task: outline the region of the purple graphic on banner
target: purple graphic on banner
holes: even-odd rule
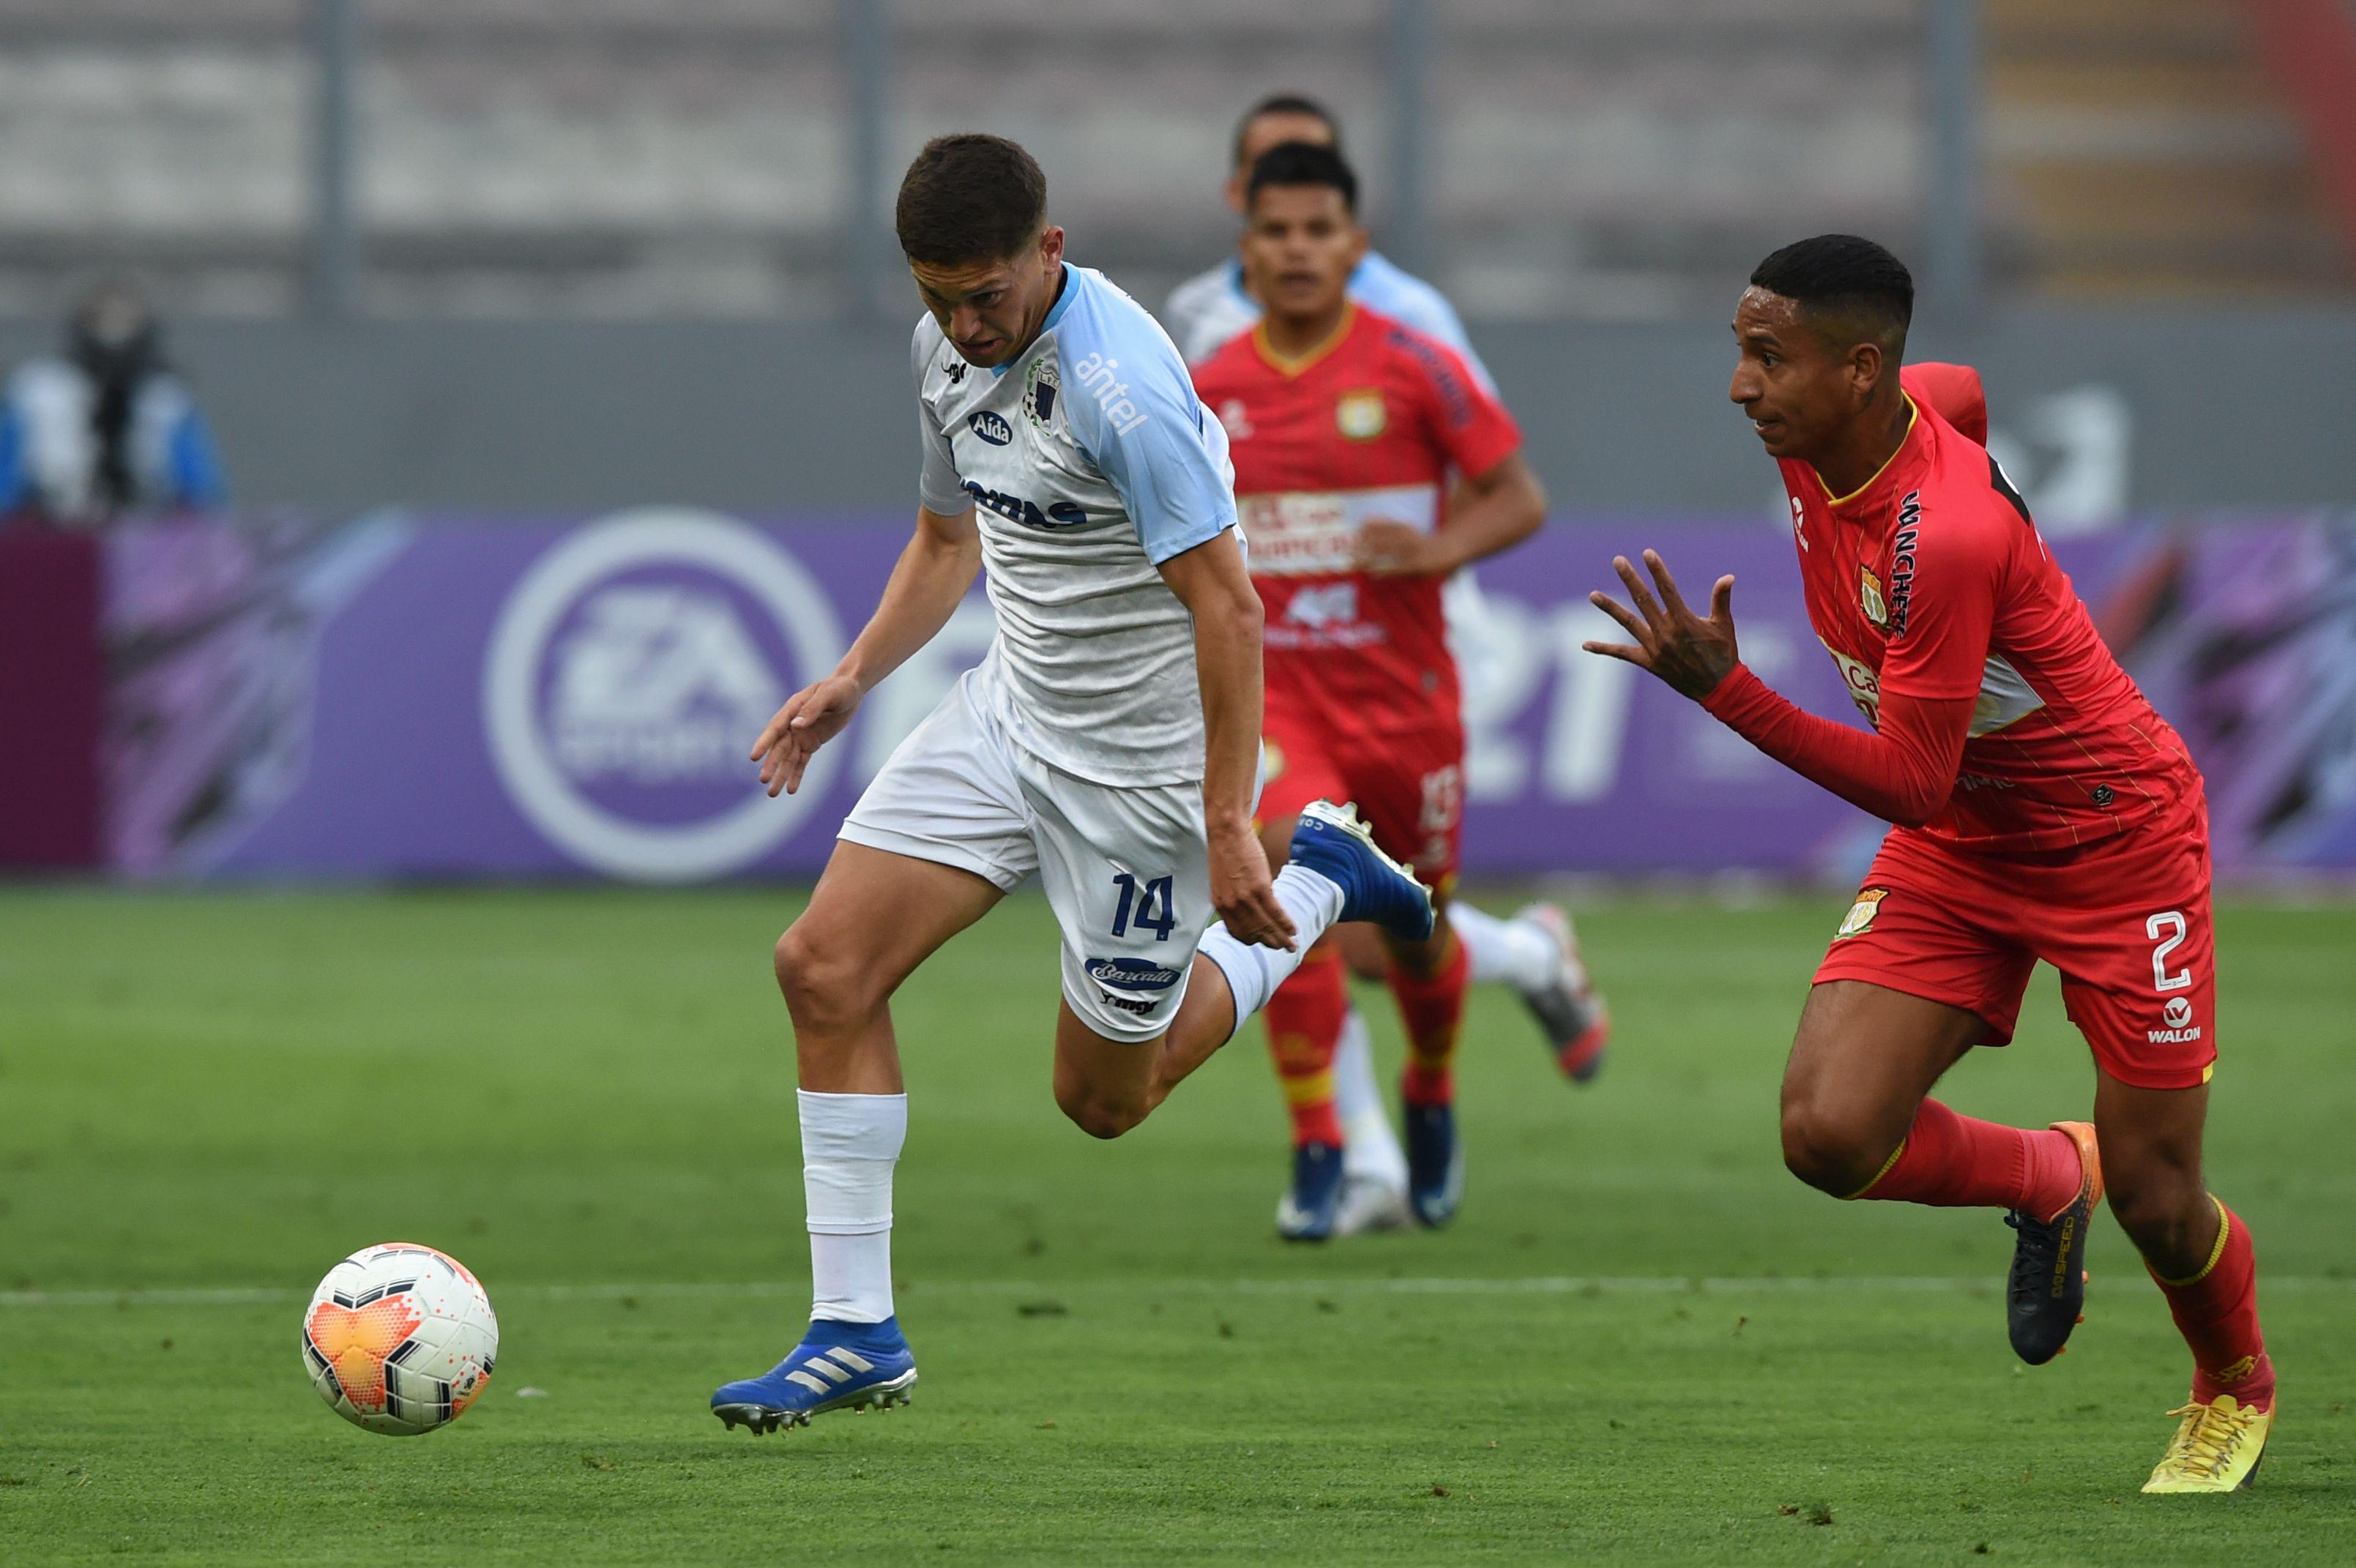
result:
[[[977,593],[936,640],[872,694],[795,796],[768,800],[744,752],[783,697],[831,667],[873,606],[905,539],[894,527],[747,522],[668,507],[550,525],[418,517],[274,542],[198,525],[127,532],[113,542],[118,679],[114,778],[117,864],[135,873],[349,877],[613,877],[647,881],[816,872],[860,789],[990,642],[991,613]],[[1467,674],[1467,869],[1477,875],[1580,870],[1847,876],[1869,850],[1880,826],[1770,761],[1648,676],[1579,646],[1612,628],[1584,594],[1612,581],[1610,557],[1655,544],[1689,584],[1733,571],[1743,656],[1763,678],[1813,711],[1856,721],[1838,674],[1806,624],[1789,534],[1762,524],[1595,520],[1558,526],[1482,571],[1485,654]],[[2308,521],[2104,536],[2055,547],[2111,635],[2210,771],[2221,867],[2254,869],[2356,865],[2356,554],[2347,531]]]

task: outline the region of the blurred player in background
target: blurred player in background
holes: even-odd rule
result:
[[[776,972],[795,1027],[814,1305],[803,1341],[767,1375],[722,1386],[711,1404],[725,1424],[766,1431],[830,1410],[903,1403],[917,1372],[893,1308],[891,1182],[906,1129],[906,1104],[888,997],[926,957],[1035,873],[1061,929],[1063,1003],[1054,1033],[1054,1089],[1060,1108],[1091,1136],[1119,1136],[1235,1033],[1336,920],[1373,920],[1404,941],[1429,938],[1434,921],[1429,892],[1378,850],[1350,814],[1323,802],[1306,808],[1289,863],[1273,876],[1253,826],[1262,714],[1261,611],[1237,538],[1226,435],[1197,400],[1177,351],[1148,314],[1098,273],[1064,263],[1064,230],[1047,222],[1044,176],[1027,152],[1001,137],[936,138],[911,165],[897,198],[896,230],[926,310],[911,345],[922,455],[917,524],[872,618],[835,671],[788,699],[753,747],[769,793],[797,788],[810,755],[846,726],[867,692],[942,630],[985,564],[997,629],[988,653],[894,752],[854,807],[809,906],[776,944]],[[747,1129],[748,1147],[770,1147],[768,1129]]]
[[[28,359],[11,375],[0,402],[0,513],[27,512],[65,526],[88,526],[127,512],[208,507],[227,499],[222,470],[211,434],[187,385],[172,369],[164,354],[162,327],[145,292],[129,281],[99,283],[82,297],[69,320],[63,355]]]
[[[1266,783],[1260,814],[1270,861],[1281,865],[1298,813],[1315,798],[1351,799],[1365,812],[1377,842],[1445,897],[1454,880],[1462,821],[1464,730],[1441,603],[1442,583],[1460,568],[1528,538],[1544,521],[1545,497],[1522,457],[1515,422],[1453,349],[1348,298],[1348,281],[1366,252],[1354,172],[1332,144],[1287,142],[1260,156],[1247,179],[1242,260],[1251,295],[1266,304],[1262,320],[1194,367],[1195,389],[1227,429],[1254,581],[1266,606]],[[1444,925],[1428,941],[1387,939],[1387,975],[1407,1030],[1409,1056],[1403,1081],[1411,1211],[1421,1224],[1439,1226],[1453,1216],[1462,1187],[1462,1155],[1453,1119],[1453,1069],[1469,974],[1465,945]],[[1333,1233],[1342,1194],[1344,1148],[1331,1069],[1349,1005],[1342,956],[1328,942],[1283,983],[1264,1011],[1294,1124],[1295,1171],[1278,1223],[1290,1239],[1323,1240]],[[1444,506],[1451,472],[1465,476],[1453,506]]]
[[[1645,551],[1651,588],[1624,559],[1614,562],[1635,608],[1593,594],[1636,642],[1587,646],[1650,669],[1779,762],[1894,825],[1815,976],[1786,1070],[1781,1109],[1785,1161],[1803,1180],[1841,1198],[2004,1209],[2017,1236],[2008,1292],[2008,1337],[2021,1359],[2038,1365],[2059,1354],[2082,1312],[2087,1227],[2105,1191],[2194,1355],[2191,1399],[2146,1492],[2220,1492],[2247,1484],[2261,1459],[2275,1406],[2275,1374],[2261,1337],[2250,1232],[2202,1180],[2202,1130],[2216,1051],[2210,860],[2203,782],[2182,742],[2114,660],[2008,480],[1985,450],[1986,408],[1975,372],[1951,366],[1901,367],[1914,292],[1903,264],[1871,240],[1835,234],[1789,245],[1761,262],[1734,315],[1740,358],[1729,389],[1783,471],[1811,619],[1872,731],[1810,716],[1771,690],[1739,659],[1728,577],[1717,581],[1707,619],[1688,610],[1661,558]],[[2061,970],[2065,1004],[2097,1063],[2094,1119],[2029,1131],[1965,1118],[1927,1094],[1974,1045],[2008,1043],[2030,972],[2040,957]]]
[[[1538,1024],[1562,1071],[1576,1083],[1590,1083],[1600,1070],[1610,1036],[1609,1015],[1583,967],[1569,916],[1553,904],[1533,903],[1511,920],[1499,919],[1466,901],[1451,902],[1448,915],[1468,955],[1473,982],[1502,981],[1514,987]],[[1400,1223],[1408,1218],[1406,1159],[1382,1105],[1365,1019],[1351,1007],[1332,1070],[1345,1140],[1345,1179],[1336,1234]],[[1348,275],[1349,298],[1450,348],[1484,391],[1494,389],[1455,312],[1437,289],[1400,269],[1368,247]],[[1198,364],[1257,324],[1263,308],[1248,283],[1240,256],[1234,256],[1179,285],[1165,306],[1164,320],[1190,362]],[[1340,148],[1340,128],[1330,112],[1312,99],[1287,91],[1261,99],[1237,123],[1224,195],[1229,208],[1242,216],[1249,175],[1259,157],[1280,144],[1298,142]],[[1450,645],[1465,691],[1492,689],[1501,674],[1477,584],[1469,570],[1448,577],[1442,593]],[[1387,960],[1378,943],[1345,930],[1340,940],[1353,969],[1368,980],[1383,979]]]

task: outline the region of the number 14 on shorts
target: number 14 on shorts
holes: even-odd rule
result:
[[[1116,937],[1126,936],[1132,923],[1141,930],[1151,930],[1157,941],[1167,941],[1176,923],[1173,897],[1173,877],[1163,876],[1141,882],[1135,875],[1124,871],[1112,879],[1120,897],[1111,927],[1111,934]]]

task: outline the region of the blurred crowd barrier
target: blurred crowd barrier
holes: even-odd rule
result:
[[[542,521],[385,513],[332,528],[190,520],[124,527],[80,546],[102,550],[103,721],[89,860],[128,878],[612,879],[659,883],[816,872],[858,790],[991,639],[991,613],[978,593],[933,644],[877,690],[793,797],[766,798],[744,752],[787,695],[832,667],[873,603],[902,543],[899,532],[851,518],[740,518],[711,511],[655,508]],[[1765,678],[1818,713],[1847,713],[1848,698],[1805,623],[1790,541],[1747,517],[1667,525],[1597,516],[1549,532],[1480,572],[1488,601],[1482,653],[1468,665],[1468,869],[1495,878],[1569,871],[1847,877],[1861,865],[1879,827],[1754,752],[1689,703],[1625,666],[1580,651],[1607,624],[1584,602],[1615,553],[1656,544],[1689,582],[1735,571],[1743,654]],[[2220,870],[2237,877],[2356,873],[2356,525],[2308,516],[2144,524],[2055,545],[2114,645],[2193,747],[2208,775]]]

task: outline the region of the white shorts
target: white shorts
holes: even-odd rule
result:
[[[1191,783],[1113,787],[1057,770],[1012,741],[990,711],[987,667],[964,674],[932,713],[905,739],[868,786],[839,832],[841,840],[969,871],[1009,891],[1036,872],[1061,929],[1062,995],[1080,1019],[1102,1037],[1143,1042],[1163,1034],[1179,1010],[1200,936],[1214,920],[1200,784]]]

